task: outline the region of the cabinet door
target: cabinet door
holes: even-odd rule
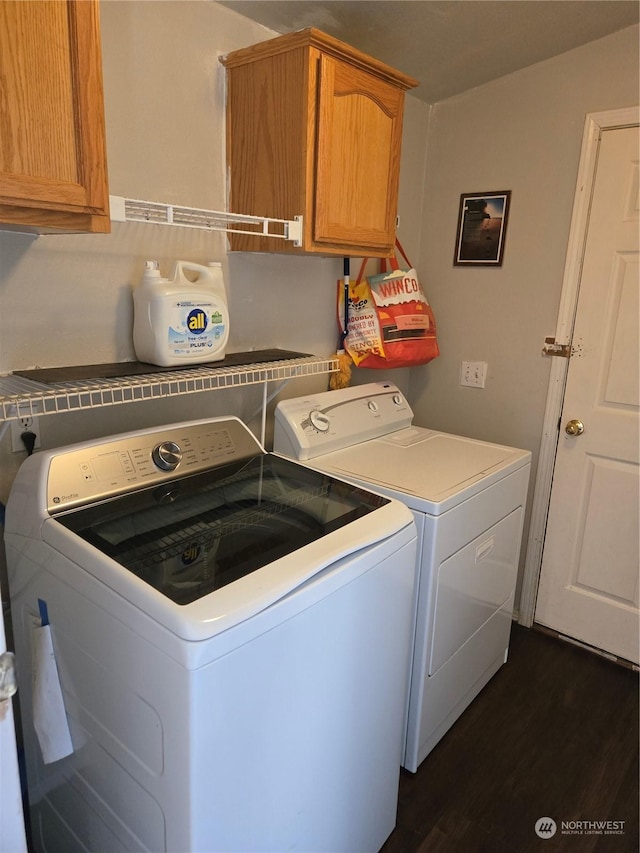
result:
[[[0,2],[0,71],[2,106],[0,125],[0,222],[32,226],[37,230],[109,231],[109,223],[98,3],[93,0],[35,0],[31,2]]]
[[[320,60],[314,241],[320,244],[355,246],[390,252],[394,245],[404,97],[404,90],[332,56],[322,55]]]

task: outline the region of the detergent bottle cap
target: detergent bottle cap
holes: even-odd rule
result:
[[[144,264],[144,273],[154,277],[160,277],[159,262],[156,260],[146,260]]]
[[[159,262],[154,260],[146,260],[144,266],[144,270],[142,280],[142,284],[153,284],[163,280],[160,273]]]

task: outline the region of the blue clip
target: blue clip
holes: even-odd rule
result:
[[[45,601],[41,599],[38,599],[38,603],[40,615],[41,623],[42,627],[49,625],[48,609]]]

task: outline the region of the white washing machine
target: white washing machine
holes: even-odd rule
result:
[[[275,415],[274,451],[356,484],[366,485],[383,494],[402,500],[412,510],[418,531],[418,583],[415,638],[403,766],[413,772],[507,658],[531,456],[530,452],[412,426],[413,413],[403,394],[391,383],[374,383],[279,402]]]
[[[185,853],[221,851],[377,851],[394,828],[411,653],[409,631],[414,609],[416,530],[407,506],[265,452],[244,425],[233,417],[140,431],[32,455],[20,467],[6,510],[6,541],[26,756],[33,850],[55,853],[139,851]],[[62,733],[51,723],[60,705],[53,700],[33,716],[31,688],[35,632],[48,620],[72,753],[45,764]]]

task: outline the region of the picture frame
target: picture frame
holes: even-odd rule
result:
[[[511,194],[511,190],[476,193],[462,193],[460,199],[457,233],[454,260],[454,266],[491,266],[498,267],[502,265]]]

